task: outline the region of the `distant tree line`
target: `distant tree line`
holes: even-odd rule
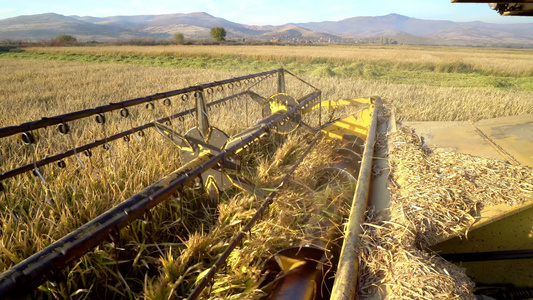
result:
[[[210,30],[211,39],[196,39],[186,38],[183,33],[177,32],[173,34],[173,38],[161,39],[155,39],[151,37],[140,37],[128,39],[119,39],[112,41],[101,42],[99,41],[86,41],[80,42],[76,37],[66,34],[62,34],[50,39],[45,39],[37,41],[17,40],[12,39],[0,40],[0,52],[11,52],[22,51],[26,47],[68,46],[71,45],[83,46],[104,45],[136,45],[141,46],[164,45],[170,45],[174,44],[183,45],[214,45],[222,43],[232,45],[280,45],[305,44],[310,46],[324,44],[331,44],[390,45],[399,45],[398,41],[394,40],[390,37],[385,36],[361,39],[346,38],[341,40],[313,41],[310,43],[306,40],[291,39],[289,40],[279,38],[270,40],[238,39],[226,40],[227,31],[222,27],[215,27]],[[530,48],[532,46],[516,44],[503,44],[465,45],[460,44],[451,46],[482,47],[515,48]],[[418,45],[415,43],[405,43],[412,45]]]

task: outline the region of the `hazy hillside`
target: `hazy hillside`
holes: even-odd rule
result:
[[[515,33],[511,31],[478,27],[470,27],[462,26],[442,31],[432,37],[437,40],[447,41],[446,43],[454,45],[483,45],[506,46],[533,45],[532,42],[531,36],[527,37],[520,33]]]
[[[291,23],[280,26],[257,26],[236,23],[201,12],[185,14],[180,13],[160,15],[114,16],[101,18],[88,16],[65,16],[51,13],[18,17],[0,20],[0,40],[9,39],[36,40],[53,38],[60,34],[71,34],[81,41],[94,40],[103,41],[149,37],[157,39],[171,39],[174,33],[183,33],[186,39],[208,39],[211,27],[224,27],[228,33],[227,39],[248,39],[269,40],[278,39],[282,41],[299,42],[307,41],[320,42],[363,42],[384,40],[395,41],[400,44],[449,45],[468,45],[533,46],[533,23],[525,24],[495,24],[480,22],[459,22],[418,19],[396,14],[373,17],[356,17],[338,21],[332,21],[301,23]]]
[[[123,27],[116,27],[92,23],[61,15],[52,13],[24,16],[0,20],[0,40],[11,39],[34,40],[47,39],[55,37],[61,34],[69,34],[75,36],[80,40],[100,40],[102,41],[122,38],[127,39],[137,36],[146,36],[146,34],[135,32]]]
[[[364,37],[375,37],[382,36],[394,38],[401,40],[404,36],[419,37],[422,44],[429,44],[461,45],[533,45],[533,23],[527,24],[495,24],[480,22],[462,22],[423,20],[395,14],[385,16],[373,17],[356,17],[334,22],[322,22],[298,23],[297,25],[313,30],[336,34],[354,35]]]
[[[336,34],[344,34],[371,37],[385,33],[400,33],[418,36],[428,36],[444,30],[458,26],[456,22],[446,21],[421,20],[396,14],[376,17],[356,17],[334,22],[329,21],[323,22],[300,23],[296,25],[313,30]]]
[[[294,38],[317,39],[327,41],[330,39],[340,39],[340,37],[332,34],[323,33],[307,29],[294,25],[284,25],[286,26],[275,27],[269,32],[262,35],[262,37],[274,39],[279,38],[285,38],[287,39]]]

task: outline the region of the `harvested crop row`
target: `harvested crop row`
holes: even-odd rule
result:
[[[500,161],[449,152],[439,152],[431,153],[424,150],[421,139],[406,127],[400,127],[398,132],[389,137],[391,174],[391,202],[390,211],[379,214],[369,212],[362,237],[362,252],[360,282],[360,290],[363,295],[375,293],[378,287],[385,288],[389,299],[474,299],[473,291],[473,283],[462,270],[426,248],[444,235],[457,234],[464,236],[469,228],[475,221],[475,214],[484,207],[497,204],[518,205],[530,200],[533,193],[533,173],[531,168],[510,165]]]

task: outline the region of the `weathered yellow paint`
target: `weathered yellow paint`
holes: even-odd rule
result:
[[[274,114],[278,112],[285,112],[288,110],[288,106],[280,102],[274,101],[272,101],[268,103],[271,111],[271,114]]]

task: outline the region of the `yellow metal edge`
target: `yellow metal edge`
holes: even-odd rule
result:
[[[362,110],[358,115],[356,114],[351,115],[337,121],[329,125],[322,129],[322,131],[328,138],[335,139],[342,139],[343,134],[352,134],[366,140],[368,135],[369,129],[373,118],[372,118],[375,107],[374,105],[370,105],[369,107]]]
[[[335,109],[345,106],[357,105],[364,104],[373,104],[375,100],[371,97],[364,98],[343,99],[333,100],[326,100],[321,102],[302,110],[302,113],[308,113],[318,109],[327,108],[328,110]]]
[[[359,254],[357,250],[360,239],[359,237],[361,228],[360,226],[363,220],[366,209],[370,191],[370,182],[372,174],[372,168],[377,125],[377,106],[373,106],[371,122],[368,130],[364,153],[363,154],[361,170],[358,180],[353,200],[348,222],[345,227],[345,233],[334,284],[331,295],[331,299],[346,300],[356,299],[357,293],[356,287],[359,264]]]
[[[504,204],[496,205],[487,207],[482,209],[475,218],[477,219],[470,227],[466,228],[461,232],[454,233],[442,235],[438,237],[436,242],[431,245],[439,244],[461,235],[490,224],[498,221],[531,208],[533,207],[533,201],[529,201],[521,205],[511,206]]]

